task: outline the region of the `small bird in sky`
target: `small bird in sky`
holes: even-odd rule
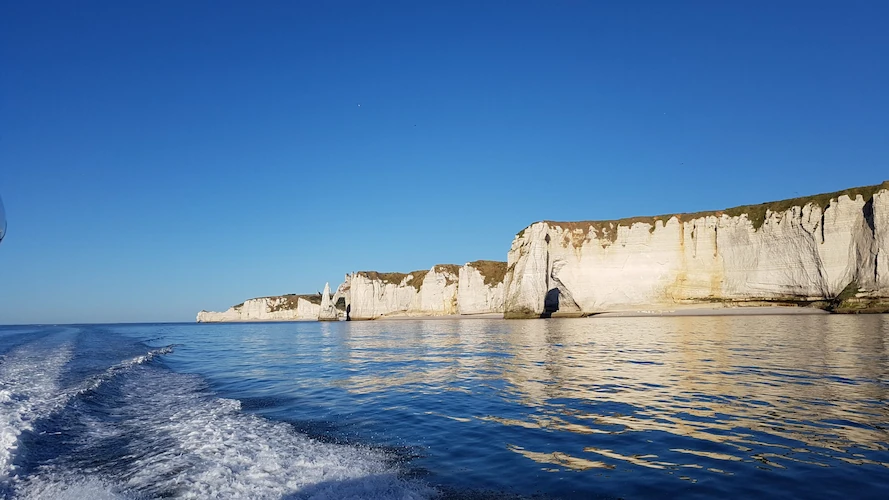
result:
[[[357,103],[357,107],[360,108],[361,106],[361,104],[359,103]]]

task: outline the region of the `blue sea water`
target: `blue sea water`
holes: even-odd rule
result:
[[[0,498],[562,498],[836,498],[886,498],[889,486],[889,316],[818,316],[779,316],[601,318],[512,321],[474,319],[321,323],[92,325],[0,327]]]

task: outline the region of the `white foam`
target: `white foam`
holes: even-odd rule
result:
[[[156,356],[167,354],[173,352],[173,346],[167,346],[162,348],[154,349],[143,355],[139,355],[112,366],[100,374],[87,378],[79,384],[68,394],[68,398],[78,395],[97,388],[102,384],[112,378],[119,373],[152,360]]]
[[[115,487],[94,479],[85,479],[76,481],[46,481],[21,496],[25,498],[63,500],[121,500],[136,499],[137,497],[128,496],[117,491]]]
[[[172,347],[157,349],[110,367],[105,372],[88,378],[71,388],[62,389],[59,385],[60,374],[73,355],[73,346],[69,343],[59,344],[37,341],[22,346],[5,355],[0,363],[0,436],[0,484],[14,479],[16,471],[13,462],[19,446],[19,439],[22,433],[33,429],[36,422],[49,417],[64,406],[74,397],[97,387],[121,371],[151,360],[155,356],[172,352]]]
[[[296,432],[289,424],[273,422],[241,411],[239,401],[213,397],[199,377],[144,366],[134,370],[123,381],[124,402],[117,410],[113,425],[119,427],[116,431],[100,430],[93,438],[99,441],[103,435],[121,435],[127,438],[129,454],[114,471],[96,478],[109,492],[151,497],[198,498],[291,498],[324,500],[345,498],[416,499],[434,497],[437,492],[421,483],[400,478],[399,471],[383,452],[362,447],[323,443]],[[81,472],[57,466],[44,470],[30,481],[22,495],[35,498],[58,489],[60,483],[80,483],[86,480]]]
[[[58,407],[64,403],[64,398],[60,397],[58,383],[59,376],[65,364],[71,359],[72,349],[71,344],[57,345],[42,345],[38,343],[32,343],[15,349],[4,356],[0,365],[0,482],[15,474],[13,460],[19,444],[19,438],[22,433],[32,429],[36,421],[49,415]]]

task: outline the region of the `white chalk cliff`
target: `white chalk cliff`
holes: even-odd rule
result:
[[[327,320],[343,318],[361,320],[402,316],[434,316],[502,313],[507,318],[587,315],[600,312],[669,310],[684,307],[726,307],[775,304],[811,306],[838,312],[889,312],[889,182],[825,194],[716,211],[603,221],[565,222],[537,221],[515,236],[506,262],[476,261],[463,266],[441,265],[410,273],[357,272],[349,274],[331,299],[329,285],[318,295],[290,295],[252,299],[222,312],[199,312],[197,322]]]
[[[241,304],[234,306],[223,312],[200,311],[197,316],[197,322],[224,322],[247,321],[285,321],[318,320],[321,312],[321,298],[316,295],[285,295],[250,299]],[[327,291],[329,296],[329,287]]]
[[[504,279],[507,266],[506,262],[482,261],[477,261],[465,264],[459,271],[457,290],[457,312],[462,315],[493,313],[503,313]]]
[[[865,311],[885,309],[889,303],[889,181],[880,185],[846,190],[841,192],[712,212],[619,220],[563,223],[544,221],[529,226],[515,237],[508,255],[508,269],[505,280],[504,307],[506,317],[538,317],[552,314],[579,315],[606,311],[663,310],[687,304],[740,305],[766,303],[783,303]]]
[[[344,285],[348,316],[352,320],[363,320],[391,316],[437,316],[462,314],[503,313],[503,278],[507,263],[488,261],[476,261],[463,266],[449,265],[437,265],[429,269],[405,274],[399,273],[358,272],[347,275]]]

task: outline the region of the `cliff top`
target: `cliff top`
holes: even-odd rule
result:
[[[385,284],[406,285],[413,286],[418,292],[423,281],[430,270],[418,270],[408,273],[396,273],[398,272],[383,273],[375,271],[359,271],[354,274],[363,276],[371,280],[378,280]],[[438,264],[432,267],[436,273],[448,274],[458,275],[460,266],[452,264]],[[453,282],[449,278],[448,283]]]
[[[278,306],[273,306],[272,311],[296,309],[298,299],[303,299],[315,305],[320,305],[322,298],[320,293],[315,294],[290,294],[275,296],[258,297],[248,300],[267,299],[277,299],[282,298],[286,299],[284,303]],[[244,304],[243,302],[231,307],[237,309],[241,308]]]
[[[478,270],[483,277],[485,285],[493,286],[503,282],[507,271],[507,263],[505,262],[484,260],[476,260],[478,261],[469,262],[468,265]]]
[[[375,271],[359,271],[354,274],[363,276],[371,280],[378,280],[384,283],[401,284],[408,275],[413,273],[399,273],[393,272],[387,273],[383,273]]]
[[[652,232],[657,221],[665,222],[674,217],[681,221],[710,216],[718,216],[725,215],[736,217],[746,214],[756,231],[763,225],[768,212],[782,212],[796,206],[802,207],[810,204],[814,204],[823,210],[834,200],[846,195],[853,199],[860,195],[866,202],[872,199],[875,193],[884,189],[889,190],[889,181],[885,181],[880,184],[851,188],[840,191],[812,195],[751,205],[745,205],[719,210],[705,211],[690,213],[678,213],[649,216],[641,216],[625,218],[614,220],[596,220],[569,222],[564,222],[547,220],[541,221],[555,227],[570,230],[579,230],[576,239],[584,240],[591,227],[600,239],[608,238],[613,241],[617,238],[617,226],[631,226],[635,223],[650,223]],[[521,236],[528,227],[519,232],[516,236]]]
[[[390,284],[401,285],[407,279],[406,285],[413,286],[418,292],[422,282],[429,270],[418,270],[407,273],[399,273],[395,272],[383,273],[375,271],[359,271],[354,274],[363,276],[371,280],[378,280],[385,284]]]
[[[436,273],[444,274],[446,282],[449,285],[457,283],[457,278],[459,275],[460,266],[453,264],[438,264],[433,267]]]

